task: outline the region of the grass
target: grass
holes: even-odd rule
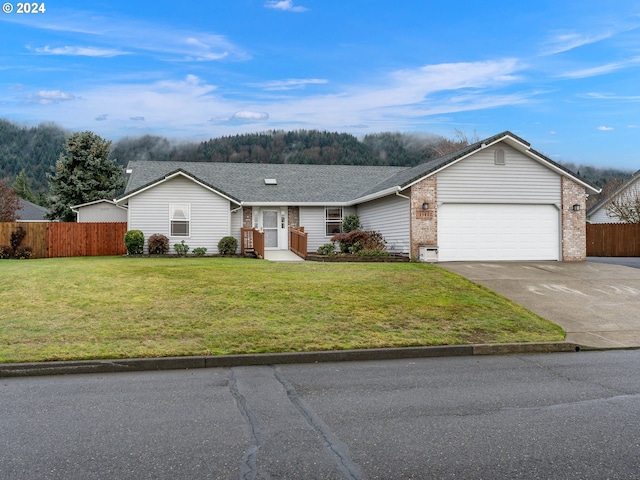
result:
[[[84,257],[0,262],[0,362],[10,362],[302,351],[363,348],[562,340],[565,334],[559,327],[494,293],[437,266],[420,264],[336,264],[314,263],[289,264],[247,259]]]

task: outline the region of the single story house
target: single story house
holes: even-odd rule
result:
[[[638,205],[640,197],[640,171],[637,171],[629,180],[622,184],[619,188],[615,190],[608,196],[600,200],[587,211],[587,222],[592,224],[611,223],[627,223],[626,220],[620,218],[614,213],[609,211],[609,207],[612,201],[617,200],[625,203],[629,203]]]
[[[303,227],[308,236],[308,252],[314,252],[340,230],[341,219],[350,214],[357,214],[365,230],[375,230],[383,235],[390,251],[408,255],[415,260],[436,261],[539,260],[582,261],[586,256],[586,195],[600,190],[534,149],[526,141],[507,131],[415,167],[184,162],[133,161],[128,164],[129,177],[124,194],[114,201],[117,206],[127,206],[128,228],[142,230],[146,239],[157,232],[168,236],[172,247],[183,240],[191,247],[205,247],[211,253],[217,252],[217,243],[223,236],[235,236],[240,243],[241,228],[256,228],[265,232],[265,249],[288,249],[288,227]]]
[[[77,214],[76,219],[77,223],[96,222],[127,222],[127,210],[126,206],[116,205],[115,201],[111,200],[102,199],[73,206],[70,209]]]
[[[48,221],[45,216],[51,211],[46,208],[36,204],[24,199],[20,198],[19,203],[20,207],[16,213],[18,217],[19,217],[17,221],[22,222],[46,222]]]

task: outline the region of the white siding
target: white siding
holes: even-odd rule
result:
[[[326,236],[325,207],[308,207],[300,206],[300,226],[304,227],[305,231],[308,235],[307,240],[307,248],[308,252],[316,252],[319,247],[327,243],[331,243],[330,236]],[[343,210],[343,217],[352,214],[357,213],[355,207],[345,207]]]
[[[372,230],[380,232],[387,242],[387,249],[393,253],[410,253],[410,204],[409,200],[396,195],[392,195],[363,204],[357,206],[357,212],[364,230]]]
[[[242,207],[231,214],[231,226],[230,235],[237,239],[238,245],[238,252],[240,251],[241,245],[241,230],[243,222],[243,214]],[[232,210],[237,208],[236,204],[231,205]]]
[[[170,252],[174,254],[173,245],[184,239],[191,249],[198,247],[207,247],[207,253],[218,253],[217,246],[220,239],[224,236],[230,235],[230,201],[183,177],[177,177],[138,194],[129,199],[129,229],[139,229],[145,234],[145,252],[147,239],[157,232],[170,238]],[[191,207],[190,237],[170,237],[169,203],[189,203]]]
[[[616,216],[612,217],[609,216],[606,206],[604,206],[593,214],[589,216],[589,223],[595,224],[608,223],[625,223],[620,218]]]
[[[519,152],[503,144],[499,144],[496,148],[490,148],[479,152],[447,168],[437,175],[437,191],[438,203],[508,203],[531,204],[550,204],[561,205],[561,179],[560,175]],[[494,151],[498,148],[505,150],[505,165],[494,165]]]
[[[77,222],[81,223],[90,222],[127,222],[127,210],[116,206],[113,203],[101,202],[92,205],[88,205],[77,209]]]

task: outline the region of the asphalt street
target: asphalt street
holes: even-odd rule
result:
[[[0,478],[5,479],[421,479],[552,479],[640,479],[640,350],[523,355],[458,357],[223,368],[153,372],[6,378],[0,380]]]

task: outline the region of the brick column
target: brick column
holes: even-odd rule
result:
[[[561,182],[562,188],[562,261],[582,261],[586,260],[586,201],[585,188],[562,176]],[[580,211],[572,210],[574,205],[580,205]]]
[[[253,227],[252,220],[252,208],[250,207],[243,207],[243,228],[251,228]]]
[[[411,259],[416,262],[419,257],[419,247],[423,245],[429,245],[433,246],[437,245],[437,180],[436,176],[431,176],[419,182],[411,187],[410,202],[410,231]],[[422,207],[423,203],[429,203],[429,208],[424,211]]]
[[[300,226],[299,223],[299,207],[297,206],[289,206],[288,209],[288,223],[290,227],[296,228]]]

